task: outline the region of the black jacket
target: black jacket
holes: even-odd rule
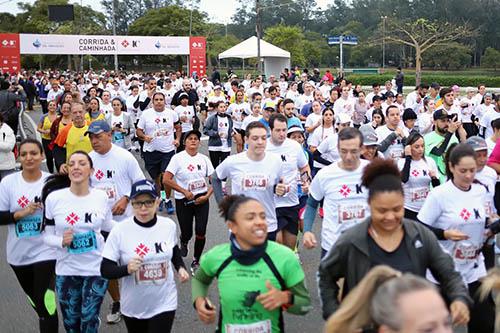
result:
[[[323,319],[326,319],[339,308],[338,298],[339,290],[337,283],[338,279],[344,278],[342,298],[361,281],[373,266],[369,253],[368,238],[368,228],[370,224],[370,217],[368,219],[346,231],[342,234],[324,259],[320,262],[319,273],[319,291],[322,304]],[[444,295],[451,302],[459,299],[470,306],[472,302],[460,274],[455,270],[452,258],[442,250],[435,235],[423,225],[410,220],[404,219],[403,224],[405,235],[404,241],[408,251],[414,271],[420,276],[425,278],[426,270],[429,269],[440,284]]]

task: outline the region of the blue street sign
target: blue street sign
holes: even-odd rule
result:
[[[342,44],[351,45],[357,45],[358,43],[358,38],[355,36],[329,36],[328,39],[328,45],[335,45],[340,44],[342,38]]]

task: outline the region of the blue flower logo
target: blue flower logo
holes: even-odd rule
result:
[[[155,47],[159,49],[161,48],[161,45],[159,41],[158,40],[155,44]]]
[[[36,39],[33,43],[33,45],[34,47],[39,48],[42,44],[39,39]]]

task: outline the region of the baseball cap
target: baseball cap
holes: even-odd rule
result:
[[[94,85],[99,83],[100,82],[96,79],[92,79],[91,84]]]
[[[378,137],[375,131],[370,127],[362,127],[364,128],[360,128],[363,138],[363,145],[365,146],[369,146],[378,145]]]
[[[146,194],[150,195],[154,198],[158,197],[155,184],[151,181],[146,179],[135,182],[132,186],[130,196],[130,200],[142,194]]]
[[[189,99],[189,97],[187,93],[181,93],[178,98],[179,100],[179,101],[185,98],[188,99]]]
[[[216,85],[214,88],[214,90],[221,89],[221,86],[220,85]]]
[[[303,134],[304,132],[304,130],[300,127],[296,125],[293,125],[288,128],[287,134],[288,136],[293,133],[298,132],[299,132]]]
[[[385,93],[385,98],[390,97],[394,97],[394,93],[391,91],[389,91]]]
[[[477,89],[473,87],[468,87],[465,89],[466,93],[473,92],[475,92]]]
[[[466,141],[466,143],[470,145],[474,150],[475,151],[487,150],[488,148],[486,141],[482,138],[478,136],[471,136],[473,137],[469,137]]]
[[[195,135],[199,138],[197,139],[201,139],[201,132],[197,130],[191,130],[187,132],[186,132],[184,136],[184,142],[189,136],[194,135]]]
[[[382,97],[377,95],[375,95],[374,97],[373,95],[372,102],[383,100],[382,99]]]
[[[433,118],[434,120],[445,119],[450,119],[454,116],[448,114],[446,110],[442,109],[437,109],[433,114]]]
[[[101,120],[97,121],[95,121],[90,124],[86,132],[85,131],[85,135],[92,134],[99,134],[103,132],[111,132],[111,128],[109,124],[105,121]]]

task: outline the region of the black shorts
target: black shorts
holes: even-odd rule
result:
[[[145,168],[154,181],[161,173],[165,171],[172,157],[175,153],[175,150],[165,153],[157,151],[149,152],[143,152],[143,156],[145,164]]]
[[[276,208],[276,212],[278,225],[278,230],[285,230],[294,235],[298,234],[299,207],[299,205],[289,207],[282,207]]]

